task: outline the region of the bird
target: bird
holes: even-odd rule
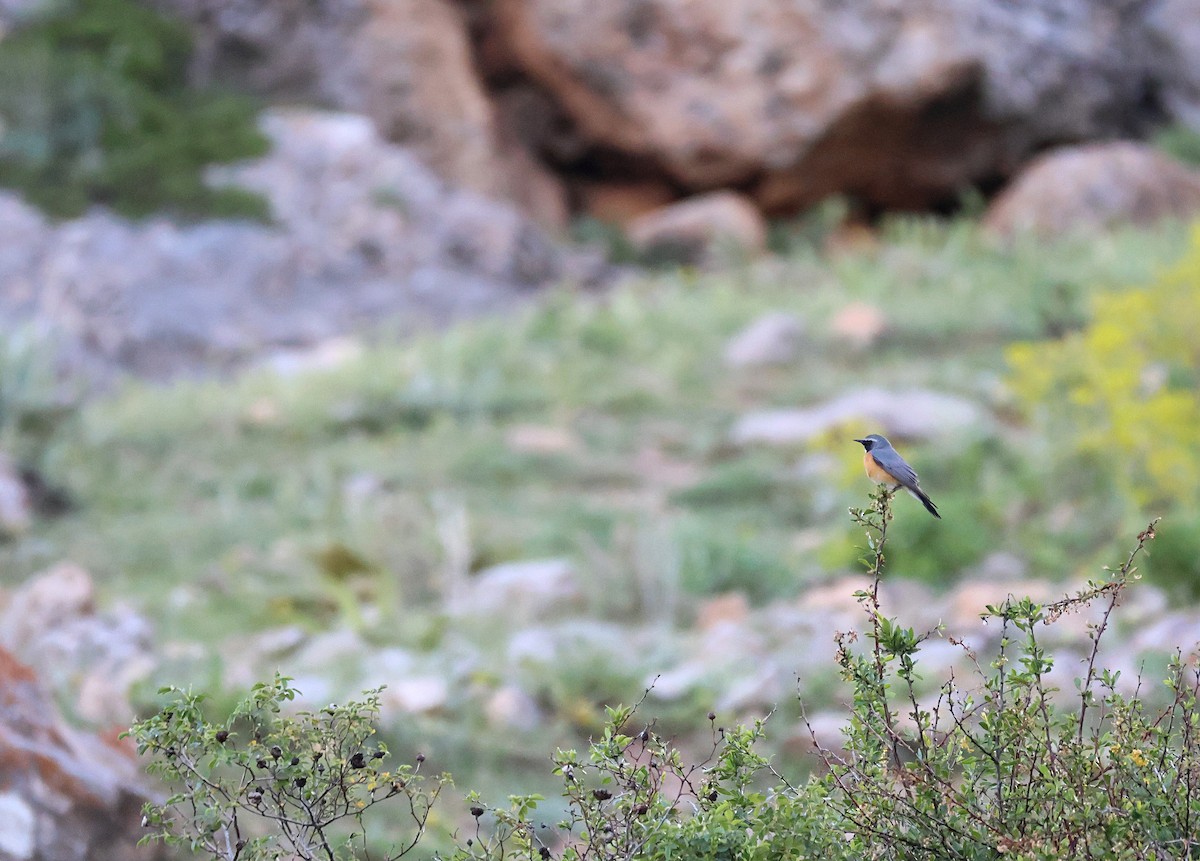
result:
[[[878,484],[889,485],[893,488],[903,487],[923,504],[926,509],[936,518],[942,519],[933,501],[920,488],[917,474],[892,446],[886,438],[878,434],[870,434],[863,438],[853,440],[864,446],[864,464],[867,476]]]

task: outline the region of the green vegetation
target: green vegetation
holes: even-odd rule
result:
[[[0,342],[0,448],[26,469],[41,470],[48,449],[70,428],[76,419],[79,402],[76,394],[58,380],[52,363],[53,347],[30,328],[16,331]]]
[[[923,386],[978,402],[988,418],[969,431],[928,440],[898,440],[946,518],[939,524],[908,498],[897,500],[889,570],[942,588],[1001,550],[1023,562],[1030,577],[1074,579],[1116,555],[1118,537],[1148,519],[1117,470],[1083,449],[1071,427],[1043,424],[1007,359],[1012,343],[1081,338],[1099,299],[1150,282],[1188,248],[1188,232],[1172,226],[1055,245],[992,246],[971,224],[908,219],[887,223],[877,247],[847,254],[798,245],[789,256],[717,274],[665,272],[602,294],[549,293],[506,318],[477,321],[398,345],[383,337],[337,367],[280,373],[260,368],[232,380],[128,387],[87,404],[40,448],[46,480],[71,492],[74,510],[0,546],[0,576],[8,586],[67,557],[93,572],[105,601],[120,597],[152,617],[171,654],[155,683],[199,684],[219,700],[241,685],[220,654],[247,660],[244,644],[268,629],[355,633],[368,649],[404,648],[423,669],[465,643],[481,655],[468,683],[450,692],[444,713],[387,727],[392,748],[420,739],[433,763],[483,791],[478,771],[504,772],[520,792],[545,790],[545,775],[534,769],[548,745],[575,746],[602,726],[601,703],[634,701],[648,679],[680,659],[663,645],[673,631],[690,627],[714,593],[739,592],[753,605],[793,601],[812,585],[854,570],[862,537],[843,518],[866,484],[853,438],[865,432],[859,420],[800,446],[733,445],[731,425],[751,411],[813,404],[867,386]],[[577,645],[512,671],[500,643],[504,624],[467,626],[447,612],[447,595],[490,565],[551,557],[569,558],[583,582]],[[729,368],[721,357],[729,337],[769,310],[804,318],[808,330],[795,361],[781,368]],[[1166,566],[1194,565],[1195,508],[1174,504],[1147,575],[1158,584],[1173,582]],[[510,681],[535,698],[539,724],[530,733],[496,728],[481,702]],[[881,308],[891,327],[868,347],[856,348],[833,333],[831,321],[851,301]],[[653,704],[666,728],[693,727],[730,680],[714,677],[704,691]],[[622,624],[663,632],[663,638],[628,648],[611,631]],[[329,673],[343,683],[356,678],[352,656]],[[830,697],[828,673],[804,683]],[[277,661],[287,673],[295,655]]]
[[[1195,232],[1189,254],[1143,287],[1096,297],[1090,323],[1082,330],[1054,342],[1015,344],[1009,351],[1013,392],[1046,437],[1071,441],[1065,466],[1093,474],[1092,492],[1128,501],[1130,509],[1178,513],[1168,520],[1163,558],[1152,561],[1152,573],[1197,595],[1200,580],[1200,539],[1193,527],[1200,512],[1200,465],[1193,453],[1200,421],[1200,345],[1193,322],[1200,318],[1200,234]]]
[[[856,596],[864,612],[863,637],[843,635],[836,658],[854,704],[839,752],[814,737],[823,770],[798,786],[787,781],[759,751],[766,724],[722,728],[710,713],[711,747],[703,758],[689,759],[632,708],[610,707],[604,732],[581,754],[571,749],[554,753],[552,762],[567,812],[547,823],[539,795],[513,795],[505,805],[490,808],[476,792],[467,794],[464,810],[446,826],[454,847],[433,854],[454,861],[497,861],[501,859],[758,861],[813,858],[844,859],[880,858],[1047,861],[1068,856],[1096,861],[1193,856],[1198,808],[1194,785],[1200,765],[1200,679],[1193,663],[1176,654],[1168,670],[1165,695],[1120,692],[1120,677],[1097,659],[1122,593],[1136,580],[1135,560],[1155,534],[1152,522],[1122,565],[1074,596],[1046,605],[1012,597],[982,614],[1002,629],[996,653],[975,657],[975,678],[935,678],[933,699],[922,695],[921,647],[936,631],[919,634],[888,615],[878,599],[892,517],[890,491],[878,490],[868,508],[850,512],[868,534],[870,585]],[[401,847],[381,856],[398,859],[419,841],[444,781],[425,791],[412,765],[387,766],[388,749],[372,744],[366,723],[375,700],[291,719],[277,716],[292,690],[278,677],[219,723],[208,723],[195,696],[177,691],[162,711],[132,728],[140,749],[180,790],[164,804],[147,806],[148,820],[158,835],[184,841],[214,859],[350,858],[336,846],[366,845],[364,815],[375,805],[396,809],[413,823]],[[1071,614],[1092,611],[1090,651],[1072,692],[1058,690],[1041,632]],[[353,820],[354,836],[337,838],[333,826],[343,817]],[[267,822],[266,830],[251,831],[249,819]]]
[[[29,200],[55,216],[76,216],[94,204],[104,204],[127,216],[144,216],[164,209],[185,215],[266,217],[266,202],[248,192],[232,188],[210,189],[203,181],[204,166],[265,153],[267,142],[256,128],[254,104],[242,96],[189,89],[184,78],[190,46],[186,28],[131,0],[66,0],[50,4],[47,11],[0,40],[0,183],[21,190]]]

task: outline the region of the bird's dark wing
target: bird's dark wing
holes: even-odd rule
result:
[[[918,477],[916,473],[893,448],[886,448],[882,450],[872,450],[871,455],[879,465],[889,473],[903,485],[908,488],[916,488],[918,484]]]

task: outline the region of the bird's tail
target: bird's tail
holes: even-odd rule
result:
[[[907,488],[912,495],[919,500],[930,513],[936,518],[941,519],[940,515],[936,506],[930,498],[922,491],[918,488]]]

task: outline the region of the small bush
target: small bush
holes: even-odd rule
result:
[[[277,675],[271,684],[258,684],[224,721],[212,723],[203,712],[204,697],[174,688],[163,689],[170,700],[159,713],[131,727],[139,754],[151,755],[149,770],[180,790],[160,804],[147,804],[144,821],[152,836],[225,861],[279,861],[283,859],[329,859],[354,857],[357,847],[366,846],[367,817],[377,806],[400,800],[401,815],[394,804],[387,805],[393,826],[402,815],[410,824],[408,841],[386,854],[392,860],[409,853],[422,838],[433,806],[448,779],[442,776],[428,782],[420,772],[424,757],[418,754],[412,764],[389,765],[387,746],[373,740],[378,712],[378,691],[368,691],[362,701],[284,717],[281,709],[297,696],[288,679]]]
[[[889,494],[880,491],[871,508],[853,512],[868,531],[874,587],[857,595],[868,617],[865,648],[856,648],[853,635],[841,637],[838,661],[855,694],[844,754],[823,751],[827,790],[845,822],[851,857],[954,859],[1047,859],[1069,857],[1093,859],[1191,857],[1195,848],[1196,786],[1200,776],[1200,711],[1197,706],[1200,676],[1177,654],[1167,678],[1168,705],[1152,710],[1149,698],[1118,693],[1119,673],[1108,672],[1098,660],[1101,641],[1125,589],[1136,579],[1134,560],[1155,534],[1155,523],[1146,529],[1122,566],[1077,595],[1046,606],[1013,597],[981,614],[1000,628],[999,650],[987,661],[960,645],[976,667],[973,680],[943,679],[933,700],[920,698],[919,650],[924,641],[938,632],[919,634],[884,616],[877,597],[891,515]],[[1095,603],[1100,607],[1099,621],[1088,626],[1091,648],[1074,693],[1062,693],[1049,682],[1054,660],[1041,644],[1039,629]]]
[[[268,144],[255,125],[254,106],[245,97],[193,90],[184,81],[190,45],[186,28],[130,0],[70,0],[53,4],[48,13],[29,22],[0,41],[0,184],[20,189],[30,201],[56,216],[77,216],[92,204],[104,204],[127,216],[143,216],[162,208],[193,215],[266,217],[266,202],[245,190],[208,188],[202,176],[205,165],[263,154]]]

